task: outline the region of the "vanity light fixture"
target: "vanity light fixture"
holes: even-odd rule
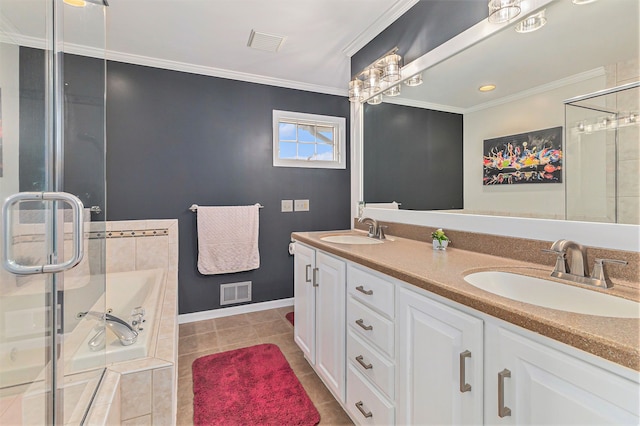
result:
[[[382,93],[388,94],[386,88],[391,84],[398,81],[402,78],[401,73],[401,69],[402,57],[396,53],[398,49],[396,47],[369,65],[349,82],[349,100],[352,102],[362,102],[371,96],[374,96],[366,102],[374,105],[382,102]],[[395,95],[389,93],[389,96],[394,96],[399,94],[399,90]]]
[[[372,97],[368,100],[367,101],[368,104],[373,105],[377,105],[381,103],[382,103],[382,96],[383,95],[379,94]]]
[[[598,0],[572,0],[572,3],[578,5],[583,5],[593,3],[597,1]]]
[[[364,82],[363,87],[364,91],[368,94],[372,94],[376,92],[380,89],[380,83],[381,71],[375,68],[371,68],[366,70],[361,73],[362,78]]]
[[[386,96],[392,97],[401,95],[401,87],[400,85],[396,85],[389,88],[382,93]]]
[[[364,96],[363,85],[363,81],[357,78],[355,78],[349,82],[349,102],[359,102]]]
[[[412,87],[418,86],[422,84],[423,83],[422,74],[420,73],[409,78],[404,82],[407,86]]]
[[[513,19],[520,14],[521,10],[520,3],[521,5],[521,0],[489,0],[488,6],[489,10],[488,22],[498,24],[507,22]]]
[[[382,77],[383,80],[388,83],[392,83],[400,80],[401,76],[401,56],[396,54],[388,54],[380,60],[376,67],[382,69],[383,72]]]
[[[481,92],[489,92],[495,90],[496,86],[497,85],[492,84],[488,84],[486,85],[481,86],[477,89]]]
[[[615,114],[608,116],[598,118],[594,120],[584,120],[577,122],[573,130],[577,133],[583,133],[590,134],[594,132],[594,131],[615,130],[619,128],[628,127],[638,124],[638,114],[635,112],[630,112],[628,113]]]
[[[516,32],[523,33],[529,33],[537,30],[543,27],[547,22],[545,14],[546,10],[545,8],[544,10],[529,16],[518,23],[515,28]]]

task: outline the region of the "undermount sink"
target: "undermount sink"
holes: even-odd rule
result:
[[[497,271],[485,271],[470,274],[464,277],[465,281],[478,288],[510,299],[543,307],[576,313],[599,316],[625,318],[640,318],[640,303],[614,296],[566,284],[544,279]]]
[[[372,238],[364,236],[356,235],[330,235],[319,238],[326,242],[342,244],[356,244],[360,245],[375,244],[379,244],[383,243],[383,240],[379,240]]]

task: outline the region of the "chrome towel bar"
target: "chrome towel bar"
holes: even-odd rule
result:
[[[196,204],[192,204],[189,208],[192,212],[196,212],[199,206]],[[259,203],[254,204],[260,208],[263,208],[264,206]]]

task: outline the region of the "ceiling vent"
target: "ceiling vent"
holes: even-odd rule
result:
[[[251,30],[251,31],[247,46],[253,48],[265,51],[273,52],[277,52],[283,44],[285,37],[281,36],[257,32],[255,30]]]

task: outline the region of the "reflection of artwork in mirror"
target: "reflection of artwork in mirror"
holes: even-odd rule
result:
[[[4,176],[3,175],[3,159],[2,152],[3,148],[2,139],[3,139],[2,134],[3,136],[2,127],[2,101],[1,103],[2,98],[1,93],[1,88],[0,91],[0,177]]]
[[[483,177],[483,185],[530,183],[562,183],[562,126],[548,129],[484,140]]]

